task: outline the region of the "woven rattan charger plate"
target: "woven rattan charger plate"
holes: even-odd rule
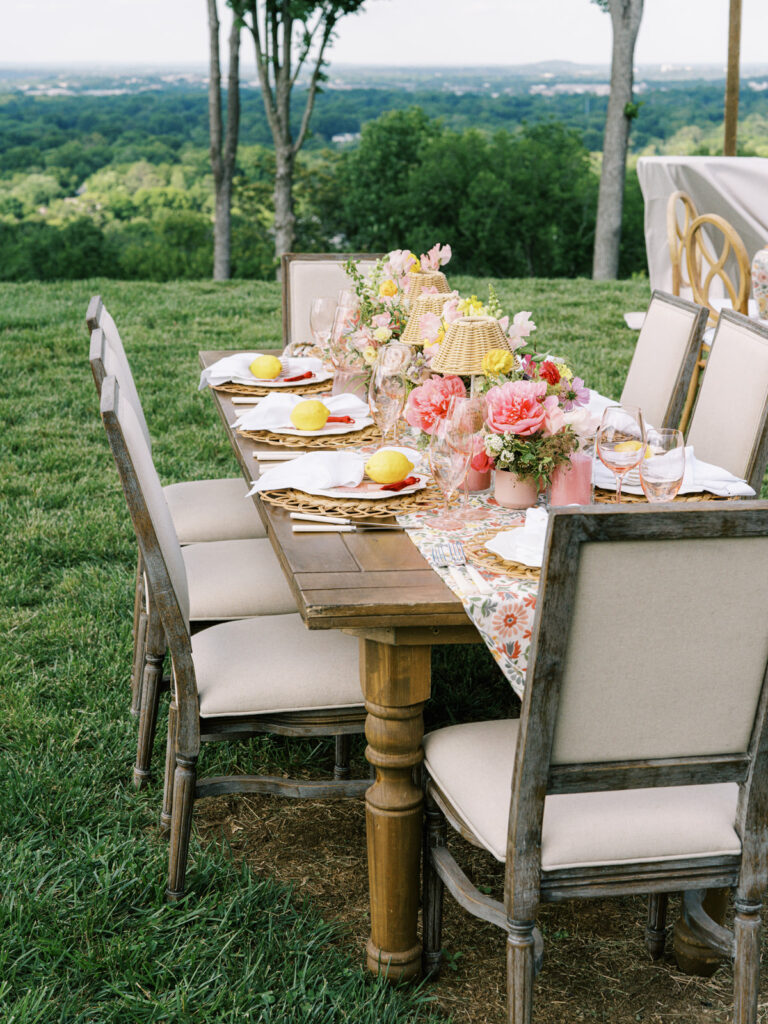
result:
[[[218,393],[240,396],[262,397],[282,391],[298,394],[313,394],[329,391],[334,381],[328,380],[303,384],[297,382],[289,388],[266,387],[258,385],[245,385],[229,382],[212,386]]]
[[[442,494],[435,485],[431,484],[425,488],[410,495],[394,495],[390,498],[372,500],[332,498],[311,495],[295,489],[286,489],[260,492],[259,497],[268,504],[291,511],[342,516],[352,519],[388,519],[395,515],[428,510],[442,503]]]
[[[381,439],[381,434],[375,423],[359,430],[344,434],[328,434],[324,436],[301,436],[289,434],[280,434],[265,430],[255,431],[243,430],[238,428],[237,433],[241,436],[260,443],[291,448],[335,450],[341,448],[353,447]]]
[[[465,540],[463,544],[467,558],[474,564],[493,573],[526,580],[538,581],[540,577],[540,568],[530,567],[518,562],[507,560],[487,549],[485,544],[503,531],[502,527],[491,530],[477,533],[471,539]]]

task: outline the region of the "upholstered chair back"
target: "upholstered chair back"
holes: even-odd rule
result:
[[[351,257],[357,261],[362,273],[367,273],[379,257],[375,254],[306,254],[293,253],[282,256],[283,322],[283,341],[286,346],[294,342],[312,343],[313,338],[310,328],[310,309],[313,298],[326,296],[335,298],[340,290],[351,287],[351,282],[344,270],[344,262]]]
[[[657,427],[676,427],[679,421],[688,387],[698,354],[707,319],[707,310],[695,304],[656,290],[652,295],[621,396],[621,404],[641,407],[647,423]]]
[[[133,407],[147,445],[151,448],[151,438],[131,369],[123,346],[112,319],[107,312],[103,310],[101,321],[109,320],[114,328],[109,334],[107,328],[97,327],[91,333],[89,358],[97,391],[100,396],[104,377],[111,375],[117,378],[123,399],[129,401]]]
[[[766,426],[768,419],[768,328],[735,312],[725,310],[720,316],[700,390],[691,419],[686,442],[694,446],[696,456],[704,461],[716,464],[745,479],[759,492],[768,456],[766,448]]]
[[[101,413],[121,480],[141,552],[152,595],[157,605],[173,654],[172,637],[189,630],[189,595],[181,548],[143,430],[132,403],[121,396],[118,379],[111,374],[103,379],[101,397]]]

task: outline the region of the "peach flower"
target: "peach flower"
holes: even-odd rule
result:
[[[450,400],[453,396],[466,397],[466,389],[460,378],[455,376],[438,377],[434,376],[411,392],[405,411],[405,419],[412,426],[432,434],[440,421],[446,417]]]
[[[565,424],[565,417],[556,396],[552,395],[544,399],[543,405],[545,410],[544,430],[547,435],[553,435],[562,430]]]
[[[547,411],[541,401],[546,395],[547,385],[541,382],[521,381],[512,381],[499,386],[492,387],[487,394],[487,424],[497,434],[512,433],[522,436],[529,436],[540,430],[544,425]]]

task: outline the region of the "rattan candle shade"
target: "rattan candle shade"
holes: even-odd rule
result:
[[[438,316],[442,315],[443,306],[447,300],[446,293],[430,294],[422,293],[411,301],[409,318],[400,341],[406,344],[412,345],[421,344],[423,340],[419,323],[421,316],[427,313],[432,313]]]
[[[511,350],[507,339],[496,318],[485,316],[461,317],[449,325],[439,351],[432,361],[431,368],[434,372],[445,374],[449,373],[465,375],[482,373],[482,365],[484,354],[493,349]]]
[[[439,293],[449,293],[450,289],[445,275],[440,271],[417,271],[409,275],[408,291],[411,302],[426,288],[436,287]]]

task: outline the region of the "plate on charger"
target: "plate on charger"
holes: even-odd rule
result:
[[[326,426],[319,430],[300,430],[294,427],[277,427],[265,428],[265,432],[269,433],[303,437],[312,437],[338,435],[360,431],[375,423],[371,417],[359,417],[351,424],[338,424],[334,423]]]
[[[427,474],[409,474],[416,477],[416,483],[397,491],[385,490],[384,486],[369,480],[364,480],[359,484],[353,487],[336,487],[328,489],[295,487],[313,496],[332,498],[341,498],[365,500],[376,500],[409,495],[424,489],[427,485],[429,478]]]

